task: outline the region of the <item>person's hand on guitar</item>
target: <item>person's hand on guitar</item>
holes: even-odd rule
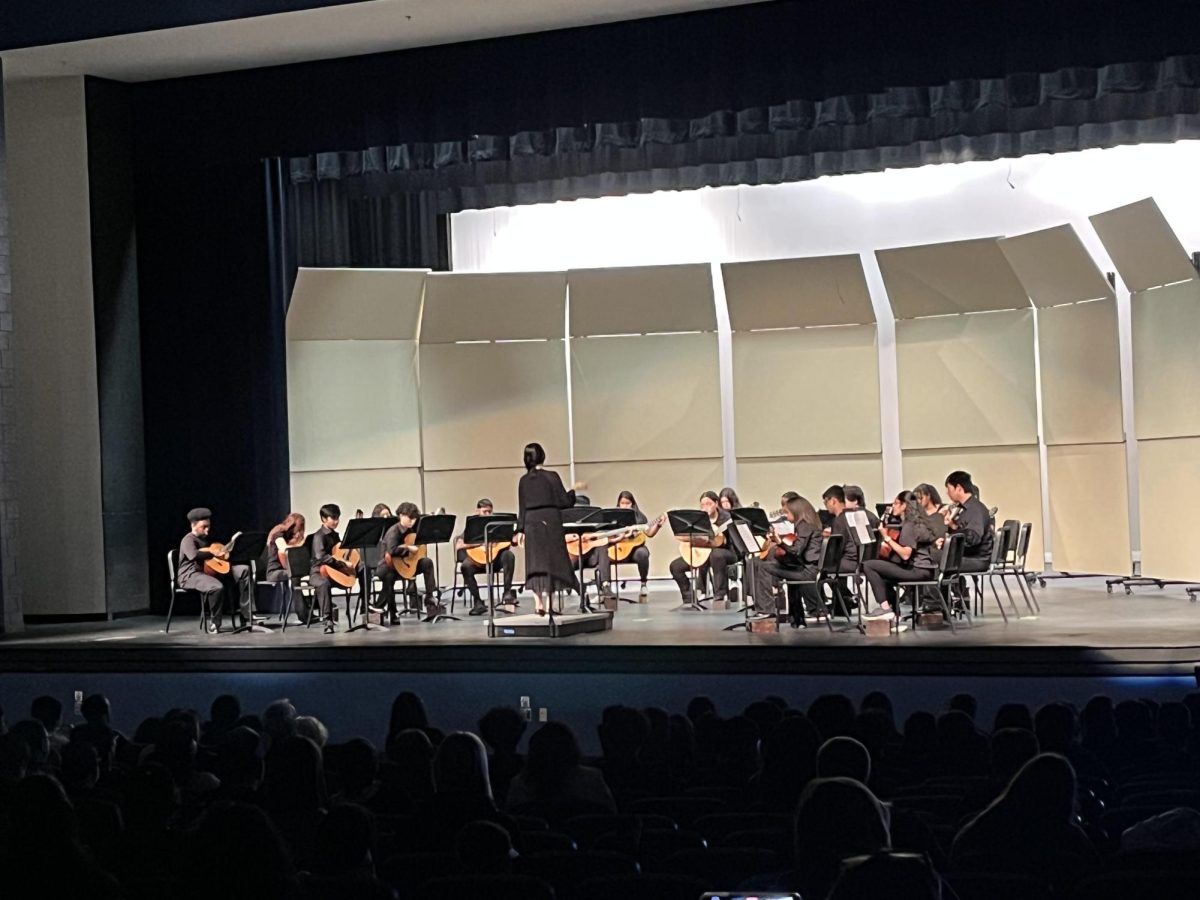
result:
[[[516,532],[514,535],[514,542],[517,547],[523,548],[525,540],[524,539],[524,532]]]

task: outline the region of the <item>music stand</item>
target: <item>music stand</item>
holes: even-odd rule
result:
[[[601,509],[599,513],[608,523],[609,530],[629,529],[638,526],[636,512],[631,508],[614,507]],[[614,558],[610,561],[613,574],[611,581],[619,583],[619,561]],[[636,601],[620,596],[619,590],[613,590],[613,594],[619,602],[635,603]],[[602,549],[606,555],[613,546],[610,542]]]
[[[437,608],[442,608],[440,575],[436,555],[436,545],[448,543],[452,538],[457,519],[454,514],[426,514],[418,519],[415,529],[414,546],[434,546],[435,586]],[[437,612],[423,620],[429,623],[435,623],[443,618],[459,621],[458,617],[442,612]]]
[[[580,600],[579,613],[593,612],[587,597],[583,574],[586,552],[583,546],[583,536],[603,529],[603,521],[600,520],[602,511],[598,506],[577,506],[563,511],[563,513],[572,515],[573,521],[563,523],[563,530],[566,535],[575,534],[579,540],[577,561],[577,575]],[[555,626],[551,621],[551,631]]]
[[[691,552],[692,548],[691,539],[698,537],[705,538],[711,541],[715,534],[707,512],[697,509],[677,509],[668,512],[668,521],[676,538],[684,538],[688,540],[688,555],[683,557],[688,564],[691,587],[691,603],[681,603],[679,610],[684,608],[707,611],[697,594],[697,581],[698,567],[692,564]]]
[[[491,556],[491,548],[493,544],[506,543],[512,544],[516,528],[516,515],[509,513],[494,513],[490,516],[469,516],[464,527],[463,541],[467,544],[483,544],[488,562],[487,566],[488,584],[489,636],[493,636],[495,609],[495,574]]]
[[[758,507],[735,509],[731,511],[732,523],[725,533],[729,544],[741,559],[746,574],[745,579],[749,586],[746,591],[749,600],[743,607],[743,621],[724,627],[723,631],[730,631],[742,628],[750,632],[750,610],[757,592],[756,565],[766,537],[769,533],[770,527],[765,511]]]
[[[240,627],[234,629],[231,633],[235,634],[247,632],[268,633],[272,630],[254,622],[254,611],[257,583],[257,565],[266,548],[267,536],[266,532],[243,532],[235,537],[232,548],[229,553],[229,561],[231,565],[249,564],[250,570],[250,585],[249,596],[250,614]]]
[[[353,518],[347,523],[346,532],[341,541],[342,549],[358,549],[362,558],[363,571],[361,575],[359,606],[361,613],[361,622],[350,626],[347,631],[364,630],[387,630],[386,626],[370,624],[368,615],[371,592],[373,585],[373,572],[367,567],[367,550],[378,545],[381,541],[385,531],[398,520],[394,517]]]

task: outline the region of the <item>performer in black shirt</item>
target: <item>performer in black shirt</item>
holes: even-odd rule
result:
[[[866,514],[869,528],[874,532],[879,524],[879,517],[868,507],[863,489],[857,485],[848,484],[843,486],[846,510],[861,510]]]
[[[523,455],[526,472],[521,478],[518,487],[518,514],[517,531],[525,552],[526,585],[535,595],[535,607],[539,615],[546,615],[546,605],[556,591],[570,590],[581,591],[566,548],[562,512],[576,504],[575,491],[566,491],[557,473],[544,469],[545,452],[539,443],[530,443],[524,448]]]
[[[517,605],[517,598],[513,585],[516,559],[514,551],[507,547],[497,553],[489,563],[480,563],[470,557],[467,551],[482,546],[465,544],[462,533],[455,537],[455,549],[462,576],[473,603],[469,615],[482,615],[487,612],[487,608],[482,601],[477,579],[478,575],[501,571],[503,580],[503,594],[501,603],[505,605]],[[489,498],[481,498],[477,503],[475,515],[482,516],[492,516],[495,507]]]
[[[930,580],[938,567],[938,541],[945,536],[946,530],[944,519],[938,510],[941,504],[940,497],[931,485],[919,484],[912,493],[901,493],[892,504],[893,515],[901,518],[900,537],[892,537],[884,527],[880,527],[881,549],[887,547],[892,558],[869,560],[864,563],[863,570],[876,606],[867,613],[868,617],[894,617],[896,610],[896,588],[899,583]]]
[[[244,621],[249,621],[251,614],[251,588],[249,567],[245,565],[233,565],[228,574],[217,577],[204,572],[204,562],[215,559],[228,559],[228,552],[215,553],[206,549],[212,542],[210,538],[211,512],[206,508],[194,508],[187,515],[191,528],[181,541],[179,551],[179,563],[176,580],[180,588],[197,591],[209,614],[208,630],[211,634],[219,631],[219,622],[222,610],[222,594],[226,591],[237,592],[238,613]]]
[[[416,551],[415,547],[404,544],[405,538],[414,531],[421,514],[415,503],[403,502],[397,506],[396,512],[398,519],[385,533],[381,541],[381,559],[375,570],[375,576],[380,578],[383,587],[382,596],[383,607],[388,613],[392,624],[396,624],[398,617],[395,601],[395,582],[400,576],[392,564],[388,561],[388,557],[398,560],[408,554]],[[441,612],[435,598],[436,589],[433,560],[426,556],[417,562],[415,574],[423,579],[425,612],[431,616]]]
[[[734,488],[728,486],[721,489],[718,495],[719,504],[721,509],[727,512],[742,507],[742,503]]]
[[[987,571],[994,543],[994,523],[987,509],[978,498],[978,490],[968,472],[957,470],[948,475],[945,482],[948,498],[961,508],[956,517],[947,516],[949,532],[960,532],[964,535],[962,571],[967,573]]]
[[[711,574],[714,589],[713,600],[719,602],[726,599],[729,593],[728,580],[728,568],[736,563],[737,557],[733,551],[723,546],[717,546],[712,549],[707,560],[697,568],[697,584],[703,584],[707,576]],[[731,514],[720,507],[720,500],[717,494],[707,490],[700,498],[700,508],[706,512],[715,530],[724,528],[730,522]],[[670,571],[679,588],[684,605],[693,603],[690,574],[692,568],[682,555],[671,562]]]
[[[268,534],[267,540],[268,556],[264,581],[288,584],[286,590],[291,591],[290,578],[287,566],[287,552],[289,548],[302,546],[305,540],[306,524],[305,518],[301,513],[291,512],[283,521],[272,528]],[[307,620],[309,610],[307,598],[300,592],[295,592],[294,607],[302,622]]]
[[[332,633],[337,630],[332,617],[332,581],[321,574],[321,566],[330,566],[349,573],[354,571],[346,564],[332,556],[333,548],[342,541],[336,529],[340,521],[340,508],[335,504],[327,504],[320,507],[321,527],[312,537],[311,554],[312,560],[309,579],[322,616],[325,620],[325,633]]]
[[[815,579],[821,552],[822,531],[816,510],[808,500],[798,495],[786,501],[783,510],[784,519],[793,526],[792,533],[780,537],[773,526],[768,541],[771,550],[766,559],[755,564],[757,587],[755,595],[755,608],[760,614],[773,615],[778,611],[776,597],[781,579],[806,580]],[[820,606],[820,600],[815,585],[788,585],[789,609],[792,621],[797,626],[800,621],[799,608],[802,603],[807,616],[817,616]]]
[[[603,548],[596,561],[602,596],[613,596],[611,584],[611,571],[614,563],[632,562],[636,565],[640,580],[640,590],[639,597],[644,600],[648,594],[648,579],[650,555],[648,547],[643,543],[630,550],[627,556],[617,559],[615,556],[619,548],[615,545]],[[666,515],[661,516],[651,524],[638,506],[635,497],[630,491],[624,490],[618,496],[616,507],[623,509],[630,509],[634,511],[636,524],[646,526],[645,535],[647,539],[654,538],[666,521]]]

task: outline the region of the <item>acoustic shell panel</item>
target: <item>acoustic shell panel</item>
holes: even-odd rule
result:
[[[1048,482],[1054,569],[1065,572],[1121,575],[1130,571],[1131,553],[1128,519],[1128,497],[1124,443],[1109,444],[1065,445],[1048,447]]]
[[[999,240],[999,247],[1036,307],[1046,307],[1097,299],[1115,297],[1112,288],[1087,251],[1074,228],[1069,223],[1055,227]]]
[[[883,496],[883,470],[881,457],[877,455],[840,455],[836,456],[786,457],[754,459],[739,459],[737,466],[737,487],[740,497],[745,504],[759,503],[761,507],[770,511],[779,507],[782,494],[794,490],[809,500],[819,511],[822,507],[822,494],[831,485],[855,484],[863,488],[869,506],[890,499]]]
[[[476,273],[432,273],[426,280],[421,336],[422,344],[464,341],[494,341],[563,338],[564,332],[566,275],[562,272],[488,274]]]
[[[711,267],[707,264],[569,270],[567,274],[570,296],[570,332],[572,336],[656,333],[690,331],[716,331],[716,324]]]
[[[1200,555],[1197,551],[1195,534],[1190,527],[1192,511],[1200,507],[1200,436],[1154,440],[1142,440],[1138,442],[1139,458],[1140,515],[1142,554],[1142,570],[1146,575],[1160,578],[1200,581]]]
[[[901,446],[906,449],[1032,444],[1037,442],[1034,350],[1032,309],[973,315],[951,316],[896,322],[896,332]]]
[[[299,268],[287,314],[287,340],[292,341],[367,340],[413,340],[417,337],[425,278],[428,270],[327,268]]]
[[[496,468],[520,464],[523,446],[532,440],[542,444],[552,465],[569,460],[565,358],[562,339],[536,342],[422,345],[420,391],[424,469],[428,470]]]
[[[1051,445],[1116,442],[1123,440],[1122,410],[1117,311],[1113,298],[1037,310],[1041,374],[1043,426],[1046,443]]]
[[[412,340],[382,341],[306,340],[289,342],[287,355],[289,448],[291,471],[346,469],[384,469],[421,466],[417,394],[416,343]]]
[[[1196,278],[1196,274],[1182,245],[1153,198],[1146,199],[1092,216],[1091,222],[1128,289],[1135,292]]]
[[[716,337],[715,333],[571,339],[571,348],[574,448],[576,462],[597,462],[666,459],[714,458],[722,455],[720,391]]]
[[[576,465],[576,476],[587,485],[586,494],[596,506],[615,506],[618,493],[622,490],[630,490],[636,498],[640,509],[651,520],[669,510],[679,508],[698,509],[700,493],[707,490],[721,490],[722,463],[720,458],[608,463],[581,463]],[[651,555],[651,574],[656,577],[668,575],[670,562],[680,554],[669,525],[664,525],[658,534],[648,542]],[[627,580],[637,580],[636,568],[631,564],[621,566],[620,576]]]
[[[970,312],[1022,309],[1029,307],[1029,299],[994,237],[875,251],[895,318],[902,319]]]
[[[1042,557],[1041,498],[1039,461],[1037,446],[1010,446],[1006,447],[985,447],[936,450],[905,451],[903,455],[903,469],[905,484],[909,489],[922,482],[931,484],[943,495],[945,476],[956,470],[964,470],[970,473],[980,492],[980,498],[986,507],[998,507],[997,525],[1010,518],[1033,524],[1028,560],[1030,569],[1039,570]]]
[[[881,452],[880,395],[875,325],[852,326],[735,333],[732,337],[736,447],[739,458],[778,456],[875,453]],[[781,409],[803,410],[803,415],[781,414]]]
[[[875,317],[860,258],[856,253],[838,256],[725,263],[721,267],[731,327],[736,332],[758,329],[874,323]]]
[[[1200,435],[1200,282],[1193,281],[1135,294],[1131,302],[1135,430],[1139,439]]]
[[[400,502],[411,501],[419,505],[423,504],[421,474],[418,468],[380,468],[368,469],[291,472],[291,509],[305,516],[307,529],[310,534],[320,527],[319,509],[323,504],[332,503],[339,505],[342,513],[341,532],[345,531],[346,522],[353,518],[357,509],[362,509],[367,516],[377,503],[386,503],[393,511]]]

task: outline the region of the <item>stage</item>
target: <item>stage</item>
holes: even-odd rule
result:
[[[413,618],[385,631],[346,633],[324,636],[320,627],[289,626],[285,632],[204,635],[194,616],[176,617],[170,634],[163,634],[164,618],[144,616],[103,623],[33,626],[0,640],[0,672],[104,672],[302,673],[307,672],[733,674],[940,676],[1191,676],[1200,659],[1200,607],[1189,601],[1182,587],[1139,588],[1130,596],[1106,591],[1103,578],[1055,581],[1036,589],[1042,615],[1002,620],[991,597],[973,627],[918,629],[887,637],[866,637],[854,631],[831,633],[824,625],[765,634],[721,630],[743,619],[740,611],[678,611],[678,595],[670,585],[654,585],[647,604],[621,604],[609,630],[558,637],[488,636],[486,616],[427,624]],[[532,620],[532,598],[524,594],[520,617],[497,617],[497,628]]]

